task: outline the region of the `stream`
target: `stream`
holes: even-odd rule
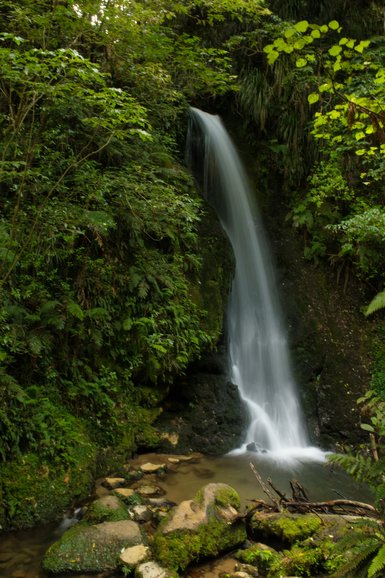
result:
[[[252,499],[268,499],[261,490],[249,465],[251,461],[265,481],[270,476],[275,487],[291,496],[289,481],[297,478],[307,491],[311,500],[337,499],[341,496],[348,499],[371,502],[372,498],[367,488],[357,484],[342,471],[324,463],[295,461],[289,464],[276,462],[264,454],[246,453],[241,455],[217,457],[199,456],[192,460],[180,463],[174,471],[170,471],[158,483],[164,490],[168,499],[177,503],[183,500],[192,498],[198,489],[210,482],[224,482],[235,488],[240,495],[243,507],[247,506]],[[0,534],[0,578],[47,578],[48,575],[41,570],[41,560],[48,546],[59,538],[66,525],[65,521],[26,530]],[[159,462],[165,458],[156,454],[145,454],[129,462],[134,466],[149,461]],[[80,578],[89,578],[89,575],[76,575]],[[203,576],[212,576],[206,569]]]

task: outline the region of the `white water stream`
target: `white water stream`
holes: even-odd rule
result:
[[[322,461],[325,455],[319,449],[309,446],[307,435],[290,364],[287,341],[282,322],[273,269],[264,231],[249,182],[236,150],[219,117],[192,108],[192,126],[190,130],[190,142],[198,128],[201,138],[195,136],[203,147],[204,165],[202,185],[208,200],[213,206],[231,243],[235,259],[235,272],[227,315],[227,327],[229,344],[230,378],[237,385],[249,412],[250,422],[244,443],[236,451],[240,453],[247,451],[248,444],[253,443],[255,447],[283,461],[293,459]]]

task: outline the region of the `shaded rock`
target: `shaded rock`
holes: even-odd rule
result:
[[[70,572],[85,573],[94,573],[112,570],[118,567],[120,554],[123,548],[142,544],[142,536],[138,524],[132,521],[119,521],[117,522],[106,522],[96,525],[88,525],[83,521],[66,531],[61,538],[50,547],[43,558],[43,566],[44,570],[54,574]]]
[[[173,444],[164,439],[160,445],[160,450],[172,453],[179,452],[183,453],[197,451],[211,455],[223,455],[241,444],[248,424],[248,414],[239,393],[238,387],[228,381],[228,375],[226,363],[222,360],[215,363],[207,363],[201,362],[189,368],[185,376],[176,381],[165,404],[165,408],[155,425],[162,435],[173,436]]]
[[[239,496],[235,490],[226,484],[214,483],[205,486],[198,492],[193,500],[184,501],[180,505],[173,509],[159,527],[154,537],[154,549],[157,559],[167,567],[184,569],[190,562],[199,560],[208,556],[215,556],[222,552],[241,544],[246,538],[246,532],[244,524],[239,520],[238,513],[240,506]]]
[[[85,514],[84,519],[91,523],[96,524],[107,521],[117,521],[130,519],[127,508],[121,500],[117,496],[107,495],[99,498],[90,504]]]
[[[146,545],[140,544],[141,545],[134,546],[127,548],[121,553],[120,558],[121,563],[122,562],[123,566],[129,569],[134,569],[138,565],[142,563],[148,559],[150,555],[150,549]]]

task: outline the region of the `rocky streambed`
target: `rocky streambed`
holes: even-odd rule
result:
[[[63,523],[67,527],[62,535],[51,535],[51,546],[46,549],[42,561],[34,559],[30,553],[29,563],[12,564],[12,554],[0,550],[0,575],[9,578],[36,578],[75,575],[79,577],[94,575],[100,578],[109,578],[130,575],[140,578],[174,578],[178,576],[189,578],[248,578],[256,576],[326,576],[340,563],[341,555],[334,552],[338,539],[351,529],[354,519],[350,516],[310,514],[303,515],[252,510],[256,503],[240,498],[237,490],[227,483],[219,482],[208,467],[208,459],[196,454],[182,456],[153,455],[140,457],[125,465],[112,476],[98,480],[93,497]],[[177,501],[169,497],[174,493],[165,491],[173,477],[178,480],[178,490],[185,498]],[[196,467],[201,477],[195,479],[194,487],[183,483],[183,477]],[[256,483],[254,497],[260,497]]]

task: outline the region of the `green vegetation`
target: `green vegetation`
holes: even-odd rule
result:
[[[211,216],[184,166],[183,151],[189,104],[236,113],[257,160],[253,165],[267,191],[280,189],[288,220],[303,239],[306,260],[329,265],[348,281],[353,274],[369,287],[367,315],[384,308],[385,87],[383,9],[381,2],[345,1],[223,0],[52,1],[2,0],[0,20],[0,195],[0,522],[4,527],[29,525],[57,514],[69,501],[86,494],[96,473],[113,467],[122,457],[142,448],[155,448],[159,440],[153,425],[174,378],[219,339],[228,283],[227,261],[211,226]],[[381,500],[383,489],[384,356],[380,312],[373,352],[374,362],[372,385],[376,393],[364,399],[370,415],[368,446],[339,460],[349,471],[375,486]],[[266,193],[263,203],[274,202]]]
[[[31,524],[30,515],[16,520],[15,511],[21,511],[25,492],[31,491],[31,500],[38,500],[32,488],[20,489],[21,482],[8,485],[9,471],[17,472],[31,456],[35,456],[31,474],[38,478],[40,469],[59,472],[82,466],[75,448],[92,448],[91,472],[111,467],[120,455],[128,454],[140,447],[153,448],[159,439],[151,424],[159,413],[161,401],[175,375],[182,373],[190,362],[215,344],[221,332],[222,300],[210,302],[201,294],[208,282],[211,295],[226,293],[227,273],[215,259],[216,275],[209,275],[205,269],[212,233],[202,240],[198,235],[201,221],[208,218],[190,175],[182,165],[182,144],[187,118],[188,100],[199,93],[199,98],[213,98],[235,89],[235,78],[224,42],[232,35],[231,27],[258,20],[262,11],[259,2],[165,2],[161,0],[123,3],[116,1],[3,1],[1,10],[0,49],[1,68],[0,113],[1,136],[0,185],[2,203],[0,219],[0,402],[0,465],[5,525]],[[207,32],[220,22],[224,36],[218,39]],[[75,492],[70,477],[68,500]]]

